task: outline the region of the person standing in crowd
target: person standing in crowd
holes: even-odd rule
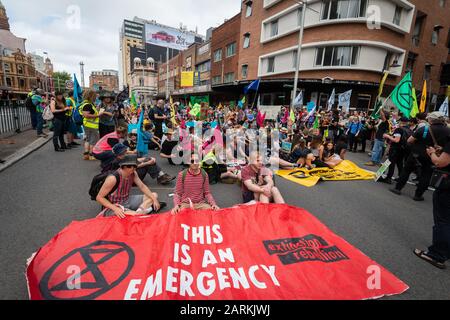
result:
[[[447,127],[445,117],[441,112],[432,112],[427,117],[430,126],[424,126],[419,129],[408,139],[408,143],[412,144],[411,151],[415,156],[416,166],[413,166],[409,160],[407,166],[400,176],[395,187],[389,191],[398,195],[401,195],[401,191],[407,183],[410,174],[418,167],[420,175],[419,176],[419,182],[413,200],[418,201],[424,201],[423,195],[428,189],[433,172],[431,160],[426,151],[428,147],[434,147],[438,145],[444,146],[450,134],[450,129]]]
[[[160,140],[163,136],[163,123],[167,118],[167,117],[164,113],[164,100],[159,100],[156,106],[150,110],[150,118],[153,122],[155,126],[155,136],[159,138]]]
[[[403,172],[405,156],[407,155],[407,141],[412,134],[408,124],[409,120],[405,117],[399,118],[399,127],[395,129],[392,135],[387,134],[387,133],[383,135],[383,138],[390,142],[390,147],[388,156],[391,163],[388,172],[387,177],[378,179],[378,181],[383,183],[392,184],[392,178],[394,174],[395,168],[397,166],[399,175]]]
[[[150,190],[137,175],[136,170],[138,165],[136,155],[126,155],[120,163],[120,168],[117,172],[117,177],[113,173],[107,177],[96,199],[105,209],[101,214],[106,217],[116,216],[122,219],[128,216],[144,215],[153,212],[157,212],[164,207],[158,200],[158,195]],[[133,184],[137,186],[143,194],[139,195],[129,195]],[[111,191],[115,188],[114,192]]]
[[[446,143],[444,139],[438,139],[438,146],[430,147],[426,150],[428,156],[432,162],[437,168],[433,176],[435,191],[433,195],[433,211],[434,223],[432,244],[426,252],[415,248],[414,252],[418,257],[441,269],[446,269],[445,262],[450,259],[450,136],[448,133]]]
[[[381,165],[381,162],[384,154],[385,146],[385,142],[383,137],[385,133],[390,133],[390,127],[389,120],[390,116],[388,112],[382,110],[380,113],[381,121],[376,132],[375,137],[374,146],[372,152],[371,162],[365,163],[366,166],[377,166]]]
[[[358,146],[357,140],[359,137],[360,133],[362,129],[362,125],[360,121],[358,116],[354,116],[350,118],[350,121],[348,127],[347,133],[349,144],[349,151],[352,152],[357,152],[357,144]]]
[[[177,214],[182,210],[188,208],[196,210],[206,210],[211,209],[215,211],[220,210],[215,201],[210,191],[210,188],[208,175],[200,166],[199,156],[193,152],[191,155],[191,161],[189,168],[179,173],[178,175],[174,197],[174,207],[172,211],[173,214]]]
[[[83,116],[83,123],[85,134],[84,160],[96,160],[92,154],[93,149],[99,139],[99,118],[104,114],[101,112],[99,112],[95,104],[95,102],[97,95],[95,91],[89,89],[84,92],[83,97],[84,101],[80,106],[79,111]]]
[[[30,114],[32,129],[35,130],[37,129],[37,122],[36,107],[33,103],[32,98],[36,93],[37,88],[35,88],[30,92],[28,94],[25,103],[26,108],[29,110]]]
[[[36,126],[37,136],[46,138],[49,136],[43,132],[44,121],[43,118],[43,114],[45,106],[44,107],[46,100],[45,95],[42,89],[37,89],[35,94],[32,95],[31,99],[36,111]]]
[[[99,131],[100,139],[106,135],[115,131],[116,123],[116,119],[115,119],[118,108],[114,103],[115,95],[111,92],[103,92],[100,97],[101,103],[99,108],[102,112],[102,116],[100,116],[99,123]]]
[[[76,147],[81,145],[74,141],[78,138],[78,134],[81,132],[80,128],[75,122],[73,118],[74,112],[76,112],[77,108],[77,106],[75,100],[73,96],[73,91],[70,91],[67,98],[66,99],[66,104],[70,109],[67,111],[66,116],[66,126],[65,131],[67,131],[67,145],[71,147]]]
[[[50,107],[52,112],[54,116],[53,121],[53,143],[55,152],[63,152],[71,148],[66,145],[64,138],[64,131],[66,120],[66,112],[71,109],[66,105],[64,96],[62,92],[55,92],[55,98],[51,98]],[[57,143],[59,139],[59,144]]]

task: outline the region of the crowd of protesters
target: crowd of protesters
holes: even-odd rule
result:
[[[158,184],[169,185],[175,180],[172,214],[190,208],[196,210],[210,209],[219,210],[209,185],[220,182],[240,185],[243,203],[285,203],[284,199],[275,182],[273,169],[320,168],[335,168],[352,153],[366,153],[371,160],[364,165],[379,168],[386,158],[390,161],[389,170],[377,181],[388,184],[397,183],[390,191],[399,195],[410,178],[417,183],[414,201],[425,201],[423,196],[430,186],[436,189],[433,200],[435,221],[433,245],[428,251],[415,250],[416,255],[439,267],[449,258],[450,230],[449,144],[450,138],[449,119],[441,112],[421,113],[412,118],[393,109],[373,112],[343,112],[339,107],[308,110],[304,107],[282,107],[276,118],[268,119],[255,107],[243,105],[233,106],[225,105],[211,106],[204,102],[194,105],[160,100],[148,105],[138,105],[128,100],[119,102],[114,93],[85,90],[82,103],[76,103],[71,92],[66,98],[60,91],[47,100],[39,90],[30,94],[29,101],[34,105],[32,117],[38,136],[45,137],[42,127],[47,104],[52,112],[53,142],[56,153],[80,146],[75,140],[82,138],[84,142],[83,160],[100,162],[100,186],[94,198],[103,206],[102,215],[124,217],[128,215],[139,215],[159,212],[167,204],[159,202],[158,195],[150,190],[143,181],[147,175],[156,180]],[[180,166],[177,177],[166,174],[157,161],[167,161],[172,166]],[[131,196],[130,192],[133,184],[141,190],[142,196]],[[157,151],[160,160],[148,156],[150,150]]]

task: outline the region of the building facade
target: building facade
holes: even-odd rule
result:
[[[261,79],[261,103],[265,105],[285,105],[291,102],[294,75],[297,64],[297,54],[300,28],[304,22],[304,32],[299,71],[299,89],[304,90],[305,102],[313,101],[320,106],[325,106],[330,94],[333,89],[338,93],[354,89],[351,104],[355,109],[365,110],[370,109],[374,104],[381,77],[384,71],[389,71],[385,92],[389,92],[409,70],[413,72],[413,84],[420,93],[424,80],[428,80],[429,96],[436,96],[442,92],[441,83],[442,72],[448,60],[449,47],[450,5],[449,1],[388,0],[308,0],[303,23],[303,6],[295,1],[287,0],[263,0],[259,1],[243,1],[241,9],[238,79],[241,83],[246,84],[255,79]]]
[[[131,73],[131,83],[130,90],[141,103],[150,104],[155,99],[158,92],[158,75],[156,67],[156,63],[154,59],[150,57],[146,60],[142,60],[139,58],[134,59],[134,64],[133,70]]]
[[[93,71],[89,78],[90,84],[90,88],[97,91],[100,89],[118,93],[119,89],[119,84],[118,71],[114,70],[104,70],[100,71]]]

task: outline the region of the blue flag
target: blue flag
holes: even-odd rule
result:
[[[82,101],[83,100],[82,95],[83,92],[81,86],[80,86],[76,76],[76,74],[74,74],[74,90],[73,88],[74,94],[74,98],[77,104],[80,104]]]
[[[147,156],[148,154],[148,147],[144,142],[143,130],[144,114],[144,109],[141,109],[140,118],[138,124],[138,132],[137,147],[138,155],[143,156]]]
[[[249,93],[247,92],[251,90],[255,91],[258,91],[260,83],[260,82],[259,78],[258,80],[253,81],[250,85],[245,88],[244,89],[244,93],[246,94]]]

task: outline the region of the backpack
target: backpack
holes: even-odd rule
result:
[[[208,174],[207,173],[205,170],[201,169],[201,173],[203,177],[203,187],[205,183],[206,182],[206,178]],[[188,172],[188,169],[187,169],[182,172],[182,181],[184,187],[185,180]]]
[[[44,120],[48,121],[53,120],[54,116],[49,105],[47,106],[46,106],[43,112],[42,117]]]
[[[400,145],[402,149],[408,149],[408,140],[413,134],[412,130],[411,130],[408,128],[403,127],[402,129],[401,127],[402,133],[402,135],[400,141]]]
[[[95,176],[92,181],[91,186],[89,190],[89,194],[91,198],[92,201],[96,201],[96,199],[99,193],[107,178],[112,175],[116,178],[116,184],[108,195],[108,196],[115,192],[117,189],[120,183],[120,174],[116,171],[112,172],[109,172],[101,173]]]
[[[26,100],[25,101],[25,106],[28,110],[32,112],[32,111],[36,112],[36,107],[33,102],[32,100],[32,96],[28,96]]]

